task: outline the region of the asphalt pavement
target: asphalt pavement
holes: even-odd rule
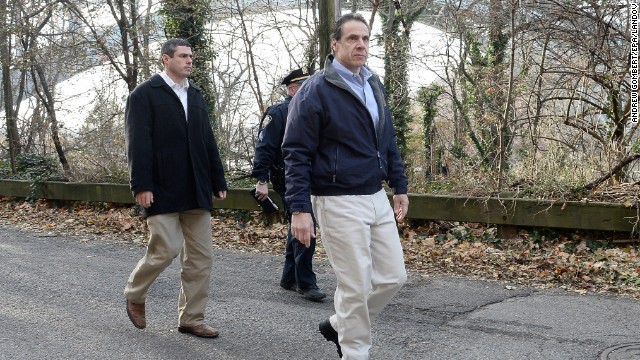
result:
[[[310,302],[294,292],[278,287],[282,258],[278,256],[215,249],[211,292],[206,322],[220,329],[222,335],[215,339],[202,339],[177,332],[177,303],[179,287],[179,266],[176,261],[153,283],[147,301],[147,328],[139,331],[128,321],[122,292],[129,274],[145,250],[140,244],[114,239],[84,239],[27,233],[8,227],[0,227],[0,359],[297,359],[338,359],[334,345],[325,341],[317,331],[317,324],[332,313],[333,302],[331,296],[323,303]],[[640,301],[627,298],[518,287],[503,283],[437,275],[425,277],[410,273],[409,281],[374,324],[374,342],[370,359],[435,359],[640,359]],[[333,294],[335,279],[328,262],[317,260],[315,264],[320,288]]]

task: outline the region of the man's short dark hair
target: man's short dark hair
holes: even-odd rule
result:
[[[191,44],[186,40],[177,38],[173,38],[168,40],[163,44],[162,49],[162,55],[166,54],[171,58],[173,58],[173,56],[179,46],[185,46],[191,48],[192,48]]]
[[[335,23],[332,34],[331,33],[331,38],[337,41],[341,39],[342,35],[342,30],[343,26],[346,22],[354,20],[359,21],[366,25],[370,33],[369,25],[362,15],[355,13],[347,13],[339,18]]]

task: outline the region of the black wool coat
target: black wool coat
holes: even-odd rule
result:
[[[207,105],[199,88],[191,83],[188,89],[188,122],[185,116],[184,108],[178,97],[160,75],[155,75],[136,87],[128,96],[125,112],[125,132],[131,190],[134,196],[141,191],[153,191],[154,203],[148,208],[143,210],[143,216],[180,212],[199,208],[212,209],[213,203],[212,194],[227,189],[224,172],[217,145],[209,120]]]

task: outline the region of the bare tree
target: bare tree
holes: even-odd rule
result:
[[[497,188],[503,188],[507,180],[526,175],[539,181],[552,181],[564,176],[575,184],[588,181],[599,173],[606,177],[623,176],[636,159],[633,145],[637,142],[637,125],[630,122],[628,111],[629,67],[629,33],[627,15],[628,1],[615,2],[597,1],[556,1],[552,0],[465,2],[451,0],[441,7],[437,23],[445,31],[447,43],[441,54],[433,54],[421,61],[438,71],[448,101],[442,103],[452,109],[448,113],[439,112],[440,122],[453,125],[453,131],[440,140],[450,142],[445,147],[464,171],[489,172],[481,178],[497,179]],[[467,169],[474,159],[480,160],[484,168]],[[447,63],[435,63],[442,54]]]
[[[391,1],[387,2],[388,7],[380,12],[384,20],[383,32],[385,72],[384,81],[389,100],[389,104],[397,135],[398,147],[403,158],[407,162],[409,158],[407,153],[408,141],[411,126],[410,105],[409,75],[408,71],[411,45],[411,29],[414,23],[423,12],[428,1],[422,1],[418,0],[401,6],[399,1]]]
[[[431,54],[424,60],[427,64],[435,58],[442,57],[446,59],[446,64],[437,64],[439,68],[433,67],[443,83],[447,84],[445,91],[451,102],[454,128],[454,139],[449,150],[453,157],[468,162],[476,162],[481,166],[491,171],[498,168],[500,145],[500,131],[504,130],[508,137],[508,128],[503,126],[502,117],[505,106],[505,88],[507,83],[505,69],[505,50],[510,38],[509,34],[505,32],[505,14],[500,0],[491,0],[488,4],[476,1],[468,2],[449,0],[442,5],[439,25],[446,34],[446,46],[443,54]]]
[[[247,6],[236,0],[228,0],[218,4],[217,21],[212,23],[211,34],[213,47],[226,50],[213,61],[214,97],[217,122],[216,133],[229,168],[245,171],[251,167],[258,121],[267,107],[283,98],[284,93],[280,87],[281,80],[292,69],[305,66],[310,67],[317,61],[316,13],[313,8],[315,1],[286,6],[281,6],[269,0],[257,1]]]
[[[14,100],[14,91],[12,77],[11,66],[13,62],[11,54],[12,34],[11,30],[17,28],[15,11],[12,2],[5,0],[0,0],[0,61],[2,69],[2,78],[4,110],[5,114],[10,163],[12,172],[16,173],[16,156],[21,150],[21,145],[18,130],[17,119],[21,97],[23,93],[26,76],[26,72],[22,71],[20,75],[20,82],[17,99]]]
[[[457,176],[461,183],[482,182],[484,189],[502,190],[521,178],[552,182],[564,176],[571,183],[594,187],[611,179],[622,181],[638,167],[638,125],[630,121],[629,77],[630,57],[629,1],[585,0],[444,0],[440,1],[344,0],[344,11],[370,11],[370,26],[383,29],[383,37],[374,36],[374,41],[384,39],[382,59],[387,61],[385,69],[379,71],[384,78],[395,118],[406,118],[406,156],[416,168],[424,163],[432,179],[440,164],[447,164],[449,176]],[[75,161],[92,162],[88,150],[94,142],[97,156],[111,159],[84,168],[117,175],[121,168],[114,164],[122,160],[119,142],[101,138],[110,132],[120,132],[121,108],[105,109],[118,101],[118,95],[105,90],[93,106],[88,124],[75,135],[60,130],[65,121],[60,90],[55,86],[75,74],[92,67],[111,68],[129,91],[154,71],[155,51],[148,50],[161,36],[155,0],[90,0],[83,2],[72,0],[0,0],[0,57],[2,69],[2,100],[8,140],[5,146],[12,161],[19,151],[50,152],[54,149],[65,169],[77,169]],[[313,67],[322,61],[319,29],[321,1],[307,0],[298,2],[218,0],[205,33],[217,55],[205,59],[211,66],[216,133],[229,168],[245,171],[250,167],[258,120],[267,107],[284,97],[280,81],[291,69],[304,66]],[[414,29],[426,20],[444,32],[428,34],[433,42],[443,43],[436,51],[416,48]],[[417,97],[412,85],[413,64],[430,67],[438,76],[435,84],[418,84],[430,91]],[[424,111],[423,123],[413,121]],[[20,104],[25,97],[32,103],[28,106]],[[370,63],[381,61],[373,56]]]
[[[603,155],[602,172],[609,173],[618,180],[623,178],[625,166],[618,166],[623,163],[629,164],[630,155],[635,151],[631,146],[637,137],[638,124],[631,123],[629,115],[629,79],[630,59],[629,55],[630,35],[626,11],[630,2],[606,2],[594,1],[566,3],[546,0],[543,4],[531,5],[526,9],[531,17],[531,27],[545,39],[545,65],[541,75],[554,82],[541,89],[544,93],[542,100],[543,113],[548,113],[550,109],[563,109],[562,123],[567,129],[576,131],[576,137],[585,135],[591,140],[596,152]]]
[[[107,90],[97,93],[98,100],[86,119],[73,143],[73,149],[67,152],[74,161],[75,178],[81,181],[126,183],[128,179],[128,173],[126,160],[125,141],[124,136],[114,136],[114,134],[124,134],[124,122],[119,121],[124,105],[115,92]]]
[[[71,0],[60,0],[65,6],[88,30],[87,41],[91,43],[96,47],[99,54],[114,68],[125,83],[130,92],[136,87],[140,79],[140,70],[148,74],[152,60],[149,56],[149,49],[150,39],[157,27],[152,22],[151,9],[154,5],[150,0],[146,1],[146,15],[143,19],[138,12],[140,5],[138,0],[123,1],[119,0],[106,0],[106,4],[92,0],[83,3]],[[104,22],[102,10],[113,18],[114,26]]]
[[[503,115],[501,119],[499,135],[499,147],[498,154],[499,158],[498,169],[498,189],[502,189],[504,184],[504,174],[506,170],[507,163],[508,139],[510,131],[509,128],[509,117],[513,110],[512,98],[514,86],[514,76],[516,44],[516,16],[517,4],[514,0],[510,0],[510,33],[511,41],[509,57],[510,59],[508,77],[509,75],[508,85]]]
[[[265,108],[262,98],[262,94],[260,90],[260,83],[258,79],[258,74],[255,62],[255,55],[253,51],[253,36],[249,34],[246,22],[244,16],[246,9],[241,7],[239,0],[235,0],[235,4],[241,30],[242,30],[242,38],[244,42],[247,61],[249,64],[249,75],[253,77],[254,82],[250,82],[251,87],[261,112],[264,112]]]
[[[48,25],[53,15],[55,3],[50,3],[36,9],[30,13],[22,9],[23,19],[26,25],[26,29],[21,39],[24,48],[29,49],[27,57],[30,65],[31,73],[31,78],[33,82],[34,90],[36,94],[46,110],[49,120],[52,139],[59,160],[66,175],[69,176],[71,170],[58,134],[58,123],[56,114],[53,90],[50,85],[38,55],[37,38],[42,35],[43,28]]]

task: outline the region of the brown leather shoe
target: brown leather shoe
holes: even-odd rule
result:
[[[179,326],[177,330],[181,333],[186,333],[205,338],[215,338],[219,336],[219,331],[213,327],[203,324],[195,326]]]
[[[133,303],[127,299],[126,304],[127,302],[127,314],[134,326],[140,329],[144,329],[146,326],[145,308],[145,304],[137,304]]]

